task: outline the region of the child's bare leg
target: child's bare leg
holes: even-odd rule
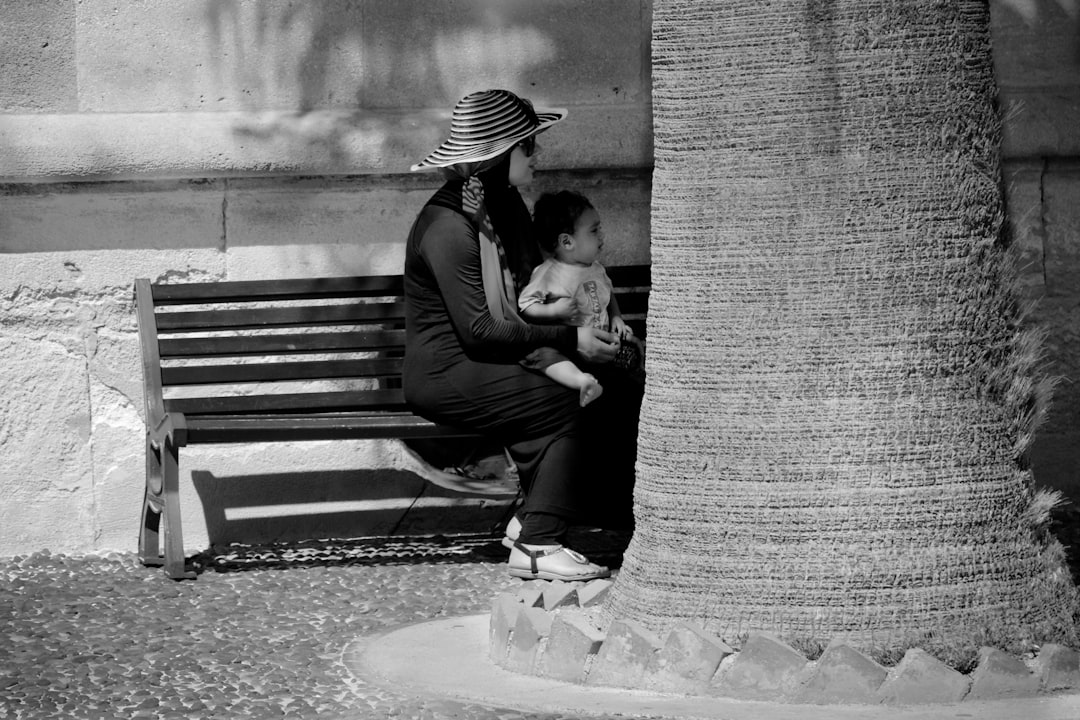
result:
[[[561,361],[548,366],[544,371],[546,375],[558,383],[570,388],[579,390],[579,400],[582,407],[601,396],[603,389],[597,379],[592,374],[581,371],[572,361]]]

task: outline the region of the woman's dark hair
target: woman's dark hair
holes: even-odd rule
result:
[[[535,203],[533,214],[533,223],[537,241],[544,250],[550,253],[554,252],[560,233],[573,234],[578,220],[587,209],[594,209],[589,200],[581,194],[567,190],[556,193],[543,193]]]

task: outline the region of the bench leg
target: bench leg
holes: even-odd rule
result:
[[[143,566],[160,566],[164,564],[164,556],[161,554],[159,532],[161,521],[161,515],[164,509],[162,466],[160,452],[147,433],[146,442],[146,482],[139,537],[139,556]]]
[[[167,575],[173,579],[194,579],[196,576],[194,572],[185,571],[185,561],[180,508],[178,466],[178,450],[173,443],[171,437],[166,437],[162,445],[162,454],[165,536],[165,570]]]
[[[195,572],[185,571],[185,561],[179,500],[178,451],[170,437],[166,437],[158,448],[147,440],[147,483],[140,540],[140,558],[145,565],[164,565],[165,572],[172,579],[195,579]],[[164,521],[164,557],[160,553],[160,543],[159,530]]]

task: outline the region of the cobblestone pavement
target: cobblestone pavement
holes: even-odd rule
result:
[[[0,718],[320,718],[477,718],[502,720],[563,717],[408,696],[373,687],[353,678],[342,661],[342,650],[356,638],[424,620],[485,612],[493,595],[517,582],[505,575],[505,551],[492,539],[448,538],[418,541],[385,540],[303,544],[272,548],[233,548],[228,552],[196,558],[204,566],[197,581],[174,582],[157,569],[143,567],[133,554],[75,558],[42,553],[0,561]]]
[[[235,547],[195,558],[201,569],[198,581],[173,582],[158,569],[143,567],[133,554],[70,558],[45,552],[0,561],[0,719],[48,718],[316,718],[531,719],[560,720],[563,716],[413,697],[369,685],[352,677],[341,660],[344,648],[355,639],[424,620],[487,612],[491,597],[519,582],[505,576],[505,550],[488,536],[402,540],[392,539],[299,543],[275,547]],[[625,539],[581,538],[573,544],[600,562],[617,565]],[[1073,507],[1055,529],[1070,550],[1075,573],[1080,520]]]

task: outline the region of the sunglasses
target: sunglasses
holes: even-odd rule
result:
[[[536,151],[536,136],[532,135],[519,142],[517,146],[520,146],[527,157],[531,157]]]

